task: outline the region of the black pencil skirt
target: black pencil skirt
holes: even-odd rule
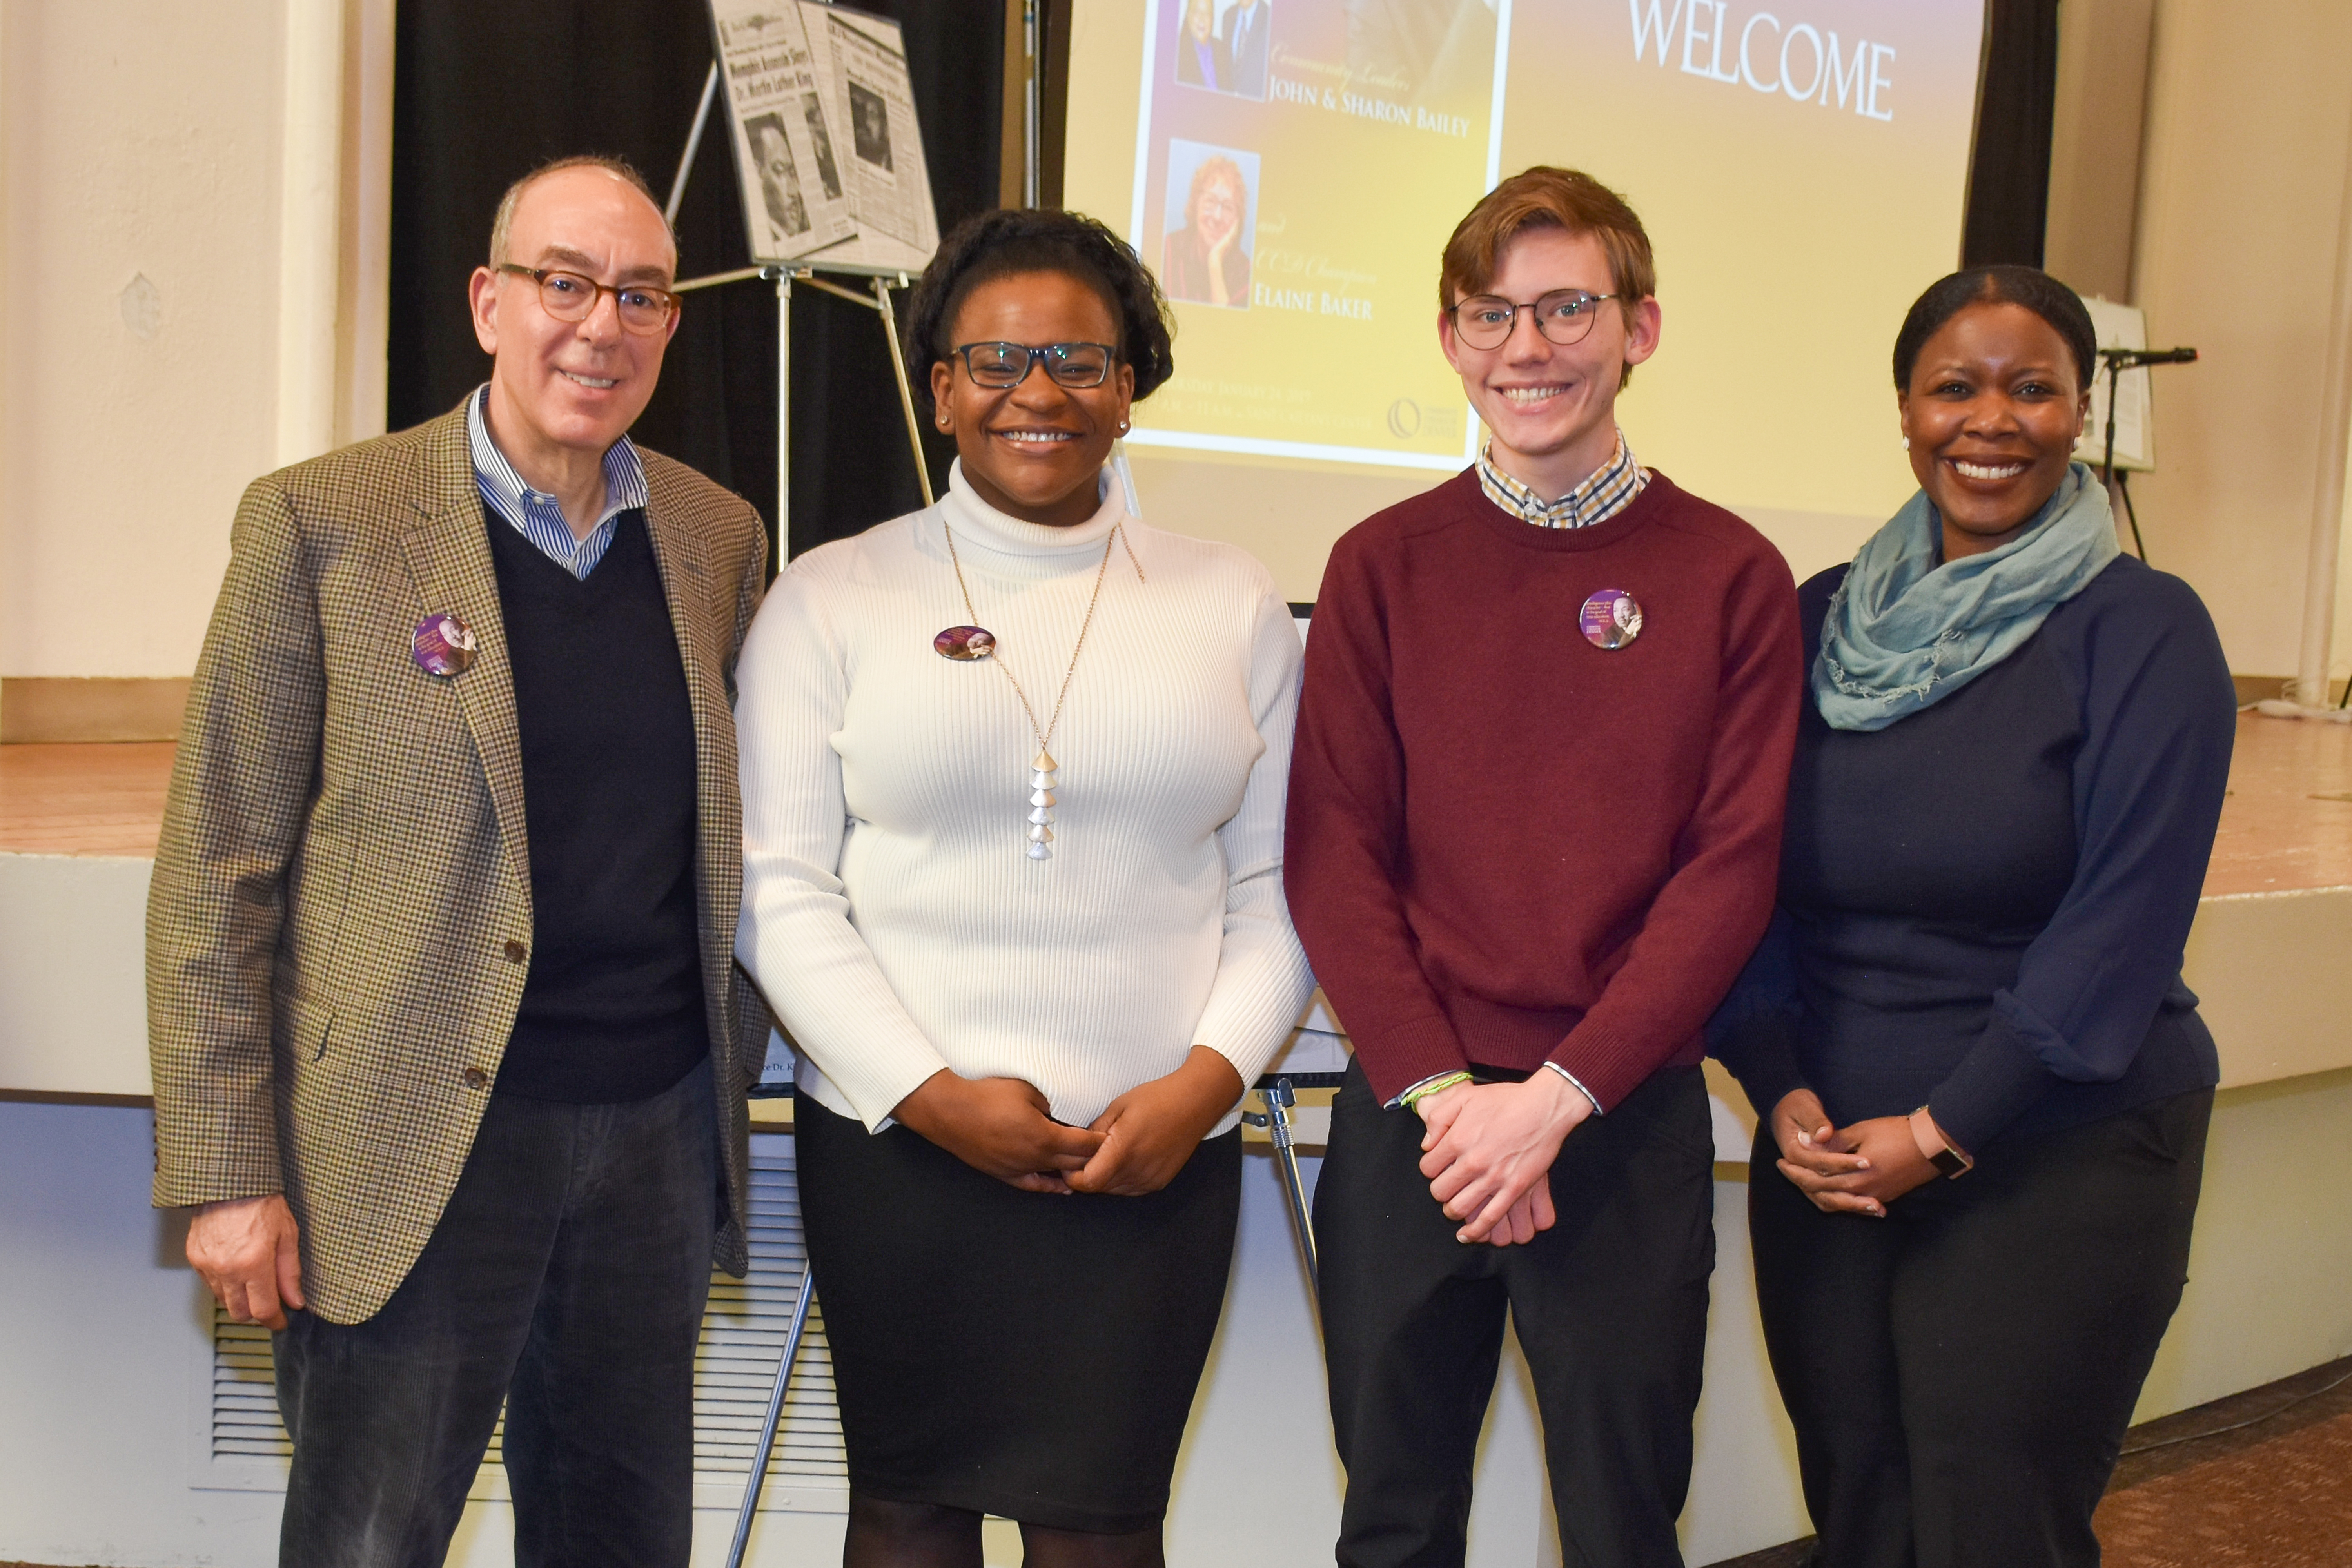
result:
[[[833,1360],[853,1491],[873,1499],[974,1510],[1056,1529],[1124,1534],[1158,1525],[1166,1510],[1173,1466],[1225,1294],[1239,1208],[1240,1130],[1206,1141],[1166,1189],[1141,1198],[1028,1194],[992,1179],[902,1126],[877,1134],[803,1096],[795,1106],[799,1184],[808,1247]]]

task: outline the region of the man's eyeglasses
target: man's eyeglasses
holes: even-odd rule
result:
[[[538,285],[541,306],[552,319],[571,322],[584,321],[593,312],[603,294],[614,296],[619,322],[628,332],[648,335],[664,330],[681,307],[680,297],[667,290],[641,284],[604,285],[576,272],[558,269],[534,268],[507,262],[497,270],[533,279]]]
[[[1573,346],[1589,335],[1601,302],[1618,297],[1613,294],[1595,294],[1577,289],[1550,291],[1534,301],[1516,304],[1495,295],[1478,295],[1464,299],[1448,308],[1457,335],[1466,345],[1483,350],[1497,347],[1508,340],[1514,329],[1517,311],[1529,311],[1541,336],[1558,346]]]
[[[1069,342],[1036,346],[1003,342],[983,342],[954,346],[949,353],[961,359],[971,380],[982,388],[1010,389],[1025,382],[1033,367],[1042,362],[1051,380],[1065,388],[1082,389],[1102,385],[1118,356],[1112,345],[1083,342]]]

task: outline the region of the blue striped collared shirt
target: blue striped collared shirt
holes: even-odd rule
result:
[[[1486,497],[1500,509],[1530,524],[1549,528],[1576,529],[1604,521],[1621,512],[1645,487],[1649,477],[1632,454],[1620,429],[1611,459],[1559,500],[1547,502],[1533,490],[1501,470],[1491,459],[1491,446],[1482,450],[1476,466],[1480,483]]]
[[[606,503],[596,525],[584,539],[575,537],[554,496],[530,489],[490,437],[484,413],[489,388],[487,382],[467,403],[467,426],[473,468],[478,491],[489,509],[502,517],[539,550],[578,579],[584,580],[603,559],[614,536],[618,513],[647,505],[647,487],[642,462],[625,434],[614,442],[603,458]]]

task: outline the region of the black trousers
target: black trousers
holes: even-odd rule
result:
[[[1475,1443],[1496,1380],[1507,1311],[1533,1375],[1564,1560],[1572,1568],[1680,1568],[1675,1528],[1688,1485],[1713,1257],[1711,1121],[1698,1068],[1667,1069],[1569,1137],[1549,1174],[1559,1223],[1523,1247],[1464,1246],[1418,1171],[1423,1124],[1412,1110],[1383,1110],[1359,1067],[1351,1065],[1338,1098],[1313,1210],[1320,1253],[1320,1296],[1335,1440],[1348,1476],[1337,1562],[1348,1568],[1458,1568],[1465,1559]]]
[[[452,1199],[416,1264],[382,1310],[349,1327],[298,1311],[274,1341],[278,1403],[295,1448],[281,1530],[280,1563],[289,1568],[431,1568],[441,1563],[504,1402],[503,1451],[515,1511],[518,1565],[686,1565],[692,1531],[692,1362],[708,1291],[718,1202],[717,1128],[708,1060],[667,1091],[637,1103],[576,1106],[494,1095]]]
[[[1777,1382],[1794,1426],[1820,1568],[2095,1568],[2100,1558],[2091,1518],[2114,1467],[2131,1411],[2183,1288],[2213,1095],[2203,1089],[2074,1129],[1993,1144],[1971,1173],[1921,1187],[1889,1205],[1887,1219],[1821,1213],[1778,1170],[1763,1128],[1751,1170],[1750,1220],[1761,1319]]]

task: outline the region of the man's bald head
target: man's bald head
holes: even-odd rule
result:
[[[665,233],[669,235],[672,253],[676,254],[676,238],[658,201],[642,175],[624,159],[601,155],[583,154],[556,159],[537,166],[509,185],[496,210],[489,245],[488,266],[494,269],[510,260],[510,238],[516,213],[526,193],[545,177],[574,170],[596,170],[633,189],[660,216]]]
[[[494,358],[488,413],[492,437],[524,474],[597,459],[634,424],[654,392],[666,347],[680,319],[672,284],[677,258],[674,237],[639,177],[614,160],[574,158],[546,165],[516,184],[502,203],[493,235],[493,264],[475,269],[467,287],[478,343]],[[633,295],[634,325],[623,320],[623,300]],[[667,321],[649,320],[667,305]]]

